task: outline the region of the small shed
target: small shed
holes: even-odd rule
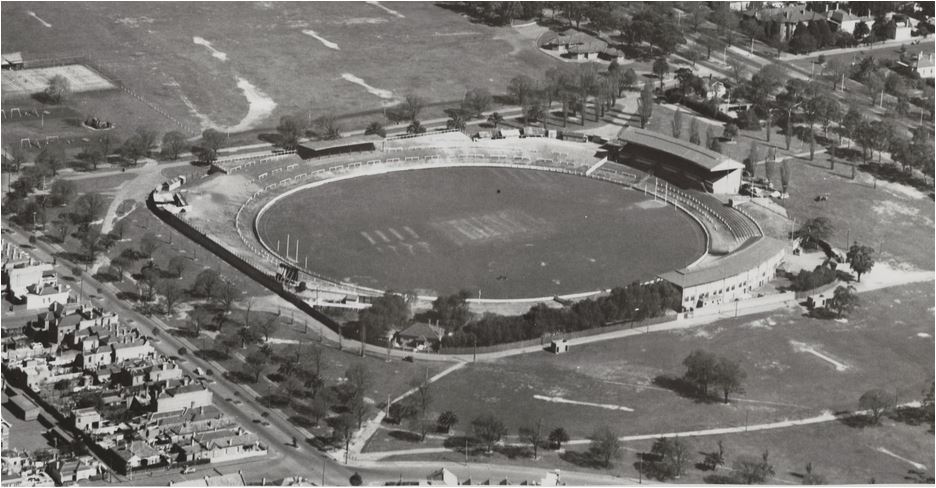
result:
[[[24,420],[28,421],[37,419],[41,411],[41,409],[30,399],[23,395],[18,395],[10,397],[10,406],[12,411]]]
[[[486,131],[482,130],[477,133],[476,138],[481,139],[491,139],[492,135],[490,131]]]
[[[523,130],[524,137],[545,137],[546,133],[545,129],[537,127],[526,126]]]
[[[497,130],[498,138],[520,138],[521,134],[519,129],[514,129],[505,128]]]
[[[551,353],[558,354],[568,352],[569,348],[568,340],[564,339],[559,339],[551,341],[548,349]]]
[[[22,69],[24,66],[23,56],[22,56],[21,52],[15,52],[11,53],[3,54],[0,57],[2,60],[2,70],[15,70]]]
[[[442,340],[443,332],[439,327],[423,322],[417,322],[397,334],[398,340],[402,345],[420,350],[437,345]]]
[[[562,132],[562,140],[567,140],[577,142],[586,142],[589,140],[585,134],[574,132]]]

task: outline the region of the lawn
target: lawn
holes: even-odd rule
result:
[[[541,418],[545,426],[564,426],[573,439],[581,439],[605,425],[625,436],[763,423],[814,416],[823,411],[854,410],[863,391],[879,387],[895,393],[900,402],[921,398],[921,392],[930,386],[933,375],[933,291],[931,282],[881,290],[861,295],[862,307],[845,321],[809,319],[799,307],[762,315],[722,321],[698,328],[580,346],[561,356],[539,353],[471,365],[440,380],[435,387],[446,394],[438,396],[432,408],[437,411],[453,410],[461,420],[456,429],[463,433],[473,417],[489,411],[504,421],[511,433]],[[670,389],[665,379],[683,374],[682,360],[690,351],[701,348],[739,360],[747,374],[744,393],[728,404],[706,402]],[[632,412],[592,406],[554,403],[536,399],[534,395],[602,405],[631,407]],[[842,372],[818,356],[801,350],[804,345],[846,365]],[[368,449],[384,449],[385,442],[375,439]]]
[[[703,235],[687,216],[657,204],[638,192],[590,179],[519,169],[489,168],[452,168],[402,172],[357,178],[296,193],[274,204],[261,218],[258,228],[267,243],[285,256],[289,239],[289,255],[321,273],[366,286],[440,294],[466,289],[488,298],[513,298],[584,292],[652,278],[656,273],[690,263],[704,248]]]
[[[555,62],[510,27],[496,28],[470,22],[459,14],[431,3],[391,4],[398,16],[364,3],[312,4],[265,4],[259,3],[163,5],[155,4],[79,4],[53,7],[39,2],[3,5],[3,38],[7,50],[24,50],[30,59],[52,57],[70,53],[87,53],[109,75],[173,116],[193,126],[209,122],[221,126],[235,125],[248,114],[248,101],[237,81],[243,80],[256,88],[257,123],[268,122],[285,113],[335,114],[379,108],[413,90],[431,101],[460,100],[468,87],[480,86],[500,94],[511,77],[522,73],[538,76]],[[131,126],[137,122],[122,116],[115,121],[120,126]],[[52,27],[44,27],[26,12],[33,12]],[[132,111],[145,113],[151,110],[141,104]],[[347,79],[358,79],[372,88],[361,86]],[[93,107],[82,107],[82,112],[91,114]]]

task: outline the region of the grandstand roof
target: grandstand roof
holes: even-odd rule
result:
[[[722,154],[692,143],[658,133],[634,127],[626,127],[619,132],[618,140],[625,143],[631,143],[649,147],[669,153],[695,164],[711,172],[743,169],[744,165]]]
[[[742,248],[724,259],[717,261],[713,266],[697,269],[683,269],[661,273],[659,277],[684,289],[688,287],[696,286],[728,278],[755,268],[763,262],[775,256],[787,247],[787,242],[765,236],[747,246]]]
[[[331,148],[358,144],[370,142],[376,145],[384,139],[378,135],[371,134],[367,135],[361,135],[342,138],[333,140],[317,141],[309,141],[298,144],[299,146],[313,150],[318,151]]]

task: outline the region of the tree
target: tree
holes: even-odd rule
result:
[[[702,144],[701,143],[699,128],[699,124],[696,117],[692,117],[690,123],[689,131],[690,129],[689,142],[698,145]]]
[[[439,297],[432,303],[432,313],[444,329],[454,329],[463,326],[470,319],[470,313],[467,300],[471,295],[469,291],[463,290],[455,294]]]
[[[258,382],[263,374],[270,370],[271,364],[271,357],[265,348],[255,348],[245,356],[245,372],[252,374],[254,382]]]
[[[739,130],[737,125],[731,122],[729,122],[724,126],[723,133],[722,137],[730,141],[736,138]]]
[[[783,160],[780,167],[781,185],[782,193],[787,194],[789,189],[791,178],[791,173],[790,158],[788,158]]]
[[[464,109],[453,108],[445,110],[446,114],[450,116],[446,123],[446,129],[456,129],[461,131],[465,131],[467,126],[467,114]]]
[[[692,450],[686,441],[677,436],[673,437],[659,438],[654,441],[651,451],[655,458],[659,460],[656,464],[657,470],[663,478],[678,479],[682,476],[689,465]]]
[[[50,190],[50,200],[53,205],[59,206],[68,205],[74,198],[77,192],[77,187],[73,180],[56,179],[52,184]]]
[[[426,132],[426,128],[422,126],[418,120],[414,120],[408,125],[406,130],[407,134],[421,134]]]
[[[437,425],[440,432],[449,433],[452,427],[457,424],[459,419],[455,413],[449,410],[447,410],[440,414],[437,420]]]
[[[295,149],[301,139],[305,134],[306,129],[305,118],[300,116],[285,115],[280,118],[279,123],[276,129],[280,137],[277,144],[284,149],[289,150]]]
[[[8,161],[12,167],[12,172],[19,172],[23,164],[27,163],[27,154],[21,146],[17,145],[13,145],[8,149],[7,153],[9,157]]]
[[[673,137],[678,139],[681,135],[682,125],[682,112],[678,107],[676,111],[675,111],[672,123],[672,131]]]
[[[257,326],[257,331],[264,337],[264,342],[268,342],[270,338],[278,329],[280,325],[279,320],[279,314],[276,314],[264,321],[259,323]]]
[[[177,255],[172,257],[169,261],[167,265],[167,270],[171,273],[177,278],[181,278],[188,264],[188,259],[182,256]]]
[[[507,434],[508,431],[506,427],[501,421],[490,414],[482,414],[474,419],[471,423],[473,435],[481,440],[484,444],[488,453],[492,452],[495,444],[500,441],[503,436]]]
[[[654,99],[652,84],[648,81],[644,86],[638,101],[638,113],[642,129],[644,129],[649,122],[652,116]]]
[[[690,2],[687,7],[687,19],[691,26],[693,31],[698,31],[701,24],[708,18],[711,13],[711,9],[703,2]]]
[[[48,101],[54,104],[62,103],[64,101],[71,95],[71,87],[70,82],[65,76],[58,74],[51,77],[46,88],[43,93]]]
[[[85,258],[88,263],[94,263],[98,255],[104,248],[104,240],[101,234],[99,226],[91,226],[85,228],[81,234],[81,244],[82,248],[85,253]]]
[[[591,442],[589,452],[598,463],[605,467],[609,467],[612,460],[617,459],[621,456],[623,450],[623,446],[616,432],[609,427],[598,428],[593,432],[589,438]]]
[[[508,83],[507,88],[507,93],[516,104],[521,107],[527,106],[529,99],[535,90],[535,83],[533,79],[525,75],[514,76]]]
[[[794,233],[794,237],[802,240],[802,246],[816,247],[820,242],[828,239],[834,231],[834,227],[828,218],[820,216],[809,219]]]
[[[487,118],[487,122],[492,125],[495,129],[504,119],[498,112],[492,112]]]
[[[843,135],[849,139],[849,147],[852,141],[856,138],[861,128],[865,123],[865,118],[858,108],[852,104],[843,118],[839,129]]]
[[[805,467],[805,474],[803,475],[802,482],[803,485],[823,485],[827,483],[824,477],[818,474],[813,471],[813,466],[812,462],[808,462]]]
[[[406,323],[409,318],[410,310],[408,305],[402,296],[387,291],[384,295],[373,300],[371,307],[362,310],[359,314],[359,323],[361,327],[366,328],[372,337],[384,337],[390,329],[400,327]]]
[[[232,308],[234,302],[240,293],[234,284],[226,280],[221,280],[219,284],[212,289],[212,299],[222,307],[222,315],[228,315]]]
[[[716,370],[718,363],[718,358],[713,354],[703,350],[695,350],[684,359],[683,364],[687,369],[684,375],[684,380],[695,386],[702,396],[708,396],[708,387],[716,380]]]
[[[363,484],[363,480],[361,476],[358,472],[354,472],[350,477],[349,480],[349,484],[352,486],[360,486]]]
[[[663,91],[663,83],[665,76],[670,70],[669,64],[664,57],[660,57],[653,62],[652,68],[652,72],[659,78],[660,82],[660,90]]]
[[[188,142],[186,136],[182,133],[178,131],[170,131],[163,135],[161,146],[161,154],[165,157],[174,160],[176,160],[184,149],[188,146]]]
[[[194,295],[202,297],[212,297],[214,288],[220,283],[220,275],[213,269],[209,268],[199,272],[193,283],[191,293]]]
[[[141,255],[145,258],[150,258],[158,248],[162,246],[162,242],[155,234],[148,232],[141,237],[139,247]]]
[[[533,458],[534,460],[538,459],[538,448],[543,441],[542,423],[540,419],[535,425],[520,427],[518,431],[519,437],[521,442],[531,445],[533,450]]]
[[[639,78],[633,68],[628,68],[624,73],[622,77],[622,82],[624,86],[629,89],[638,83]]]
[[[382,124],[378,121],[372,121],[365,129],[364,135],[377,135],[381,137],[386,137],[386,131]]]
[[[754,44],[755,39],[760,35],[763,34],[763,29],[758,21],[754,16],[750,16],[741,21],[739,25],[740,30],[749,37],[750,43],[750,53],[753,54]]]
[[[838,316],[842,317],[846,315],[858,305],[859,298],[853,286],[839,286],[834,290],[830,305],[833,310],[835,310]]]
[[[324,115],[316,119],[314,123],[315,131],[320,138],[324,140],[336,140],[341,138],[342,136],[341,132],[342,128],[333,115]]]
[[[45,170],[54,177],[57,176],[57,171],[63,167],[65,162],[65,154],[63,149],[57,145],[46,145],[35,158],[35,162],[38,167]]]
[[[93,170],[96,170],[99,164],[103,159],[104,157],[99,147],[92,145],[84,149],[76,156],[78,160],[82,162],[85,168],[89,167]]]
[[[140,293],[142,301],[147,302],[151,301],[154,297],[160,282],[160,270],[155,266],[144,266],[140,271],[141,278],[138,282],[141,293]]]
[[[859,408],[868,411],[872,425],[877,425],[882,417],[892,406],[892,402],[893,396],[881,389],[873,389],[863,393],[859,399]]]
[[[571,438],[564,428],[560,427],[555,427],[549,434],[548,439],[551,445],[554,449],[558,450],[562,448],[562,444],[566,442]]]
[[[750,456],[739,456],[732,466],[734,473],[735,481],[742,484],[746,484],[750,485],[763,483],[775,475],[775,469],[768,461],[769,452],[765,450],[760,459]]]
[[[753,177],[755,173],[756,165],[760,158],[759,149],[757,142],[752,140],[747,158],[744,161],[745,168],[745,172],[752,177]]]
[[[716,451],[704,453],[703,465],[711,470],[716,470],[717,468],[725,465],[727,460],[726,451],[722,440],[718,440],[717,445],[717,449]]]
[[[134,165],[137,164],[138,160],[145,157],[149,157],[157,139],[157,132],[142,126],[136,128],[134,132],[122,145],[120,151],[121,155],[128,159],[132,160]]]
[[[869,272],[873,267],[875,263],[874,258],[874,251],[873,247],[860,245],[856,241],[849,249],[846,255],[847,262],[850,264],[851,269],[857,273],[858,282],[860,282],[862,274]]]
[[[720,356],[714,368],[712,383],[722,391],[723,397],[723,402],[727,405],[730,392],[733,393],[743,392],[742,383],[746,377],[746,373],[740,368],[740,363]]]
[[[201,144],[194,149],[201,161],[207,163],[212,163],[218,158],[218,152],[222,146],[226,138],[224,134],[213,128],[203,130]]]
[[[352,366],[346,371],[345,376],[347,379],[346,384],[349,390],[349,395],[345,397],[345,405],[356,420],[358,429],[360,428],[369,406],[366,400],[367,391],[370,387],[372,379],[366,366],[358,364]]]
[[[107,206],[107,202],[102,194],[94,192],[90,192],[82,195],[74,201],[75,214],[77,217],[79,225],[83,231],[93,222],[101,217]]]
[[[413,122],[417,120],[419,114],[425,106],[425,100],[422,98],[414,94],[408,94],[401,105],[400,110],[403,120]]]
[[[164,296],[166,309],[166,315],[172,315],[174,311],[174,306],[184,297],[184,288],[179,284],[177,280],[162,280],[159,292]]]

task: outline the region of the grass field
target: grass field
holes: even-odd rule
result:
[[[814,416],[824,411],[856,410],[858,396],[871,388],[885,388],[903,402],[921,398],[933,379],[933,290],[931,282],[862,294],[862,306],[845,321],[821,320],[807,317],[799,307],[758,316],[726,320],[698,328],[581,346],[562,356],[540,353],[483,363],[473,363],[435,384],[445,395],[438,395],[433,410],[453,410],[462,421],[458,431],[466,429],[472,417],[489,411],[503,420],[511,432],[540,418],[546,426],[564,426],[574,440],[585,438],[596,428],[609,425],[622,435],[636,435],[763,423]],[[655,379],[683,374],[682,359],[692,350],[701,348],[739,360],[747,374],[744,393],[728,404],[703,402],[676,392]],[[537,399],[534,395],[595,404],[624,406],[634,411],[612,410],[606,407],[555,403]],[[803,344],[845,365],[844,371],[815,354],[802,351]],[[370,449],[384,449],[379,438],[372,441]]]
[[[40,3],[3,4],[3,42],[5,51],[23,51],[27,60],[68,55],[88,55],[108,74],[166,112],[193,125],[208,123],[223,127],[236,126],[249,116],[249,125],[269,122],[284,113],[310,112],[315,116],[377,108],[397,100],[412,89],[431,101],[460,99],[468,87],[483,86],[495,93],[503,92],[507,80],[520,73],[539,75],[554,62],[511,28],[495,28],[473,23],[458,14],[430,3],[387,4],[400,15],[363,3],[278,4],[260,3],[219,4],[195,3],[180,5],[157,4],[71,4],[54,6]],[[128,125],[122,116],[117,125]]]
[[[260,220],[259,230],[268,244],[286,254],[286,240],[290,237],[290,254],[304,263],[309,256],[309,267],[326,275],[363,285],[402,290],[414,289],[432,294],[449,294],[464,288],[488,298],[517,298],[590,291],[651,278],[656,273],[687,264],[702,253],[705,241],[702,232],[688,217],[637,192],[594,180],[530,170],[495,168],[456,168],[409,171],[352,179],[293,194],[270,207]]]

